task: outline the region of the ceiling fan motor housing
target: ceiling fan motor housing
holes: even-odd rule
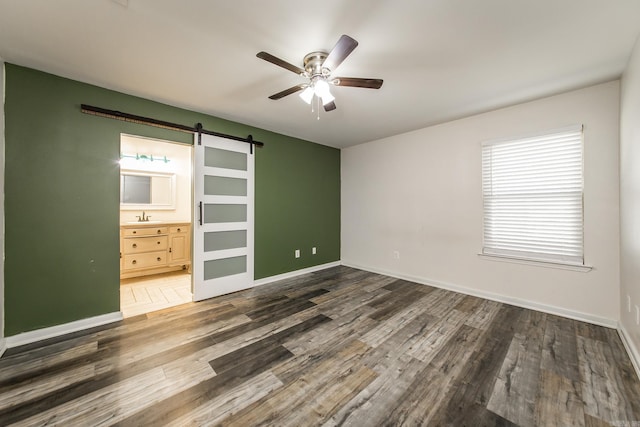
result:
[[[312,52],[308,54],[304,57],[303,61],[305,72],[309,78],[316,76],[328,76],[331,72],[331,70],[322,67],[323,64],[328,55],[327,52],[318,51],[316,52]]]

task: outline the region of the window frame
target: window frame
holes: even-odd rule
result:
[[[499,261],[504,261],[581,271],[590,271],[592,267],[588,266],[585,261],[584,220],[585,216],[584,201],[584,186],[585,176],[584,161],[585,145],[583,125],[573,125],[560,128],[552,129],[521,136],[489,140],[481,142],[481,153],[482,233],[482,247],[478,255],[482,258]],[[530,139],[532,143],[536,140],[562,135],[561,134],[570,132],[575,133],[580,131],[580,204],[580,234],[579,238],[580,248],[580,256],[564,256],[560,254],[552,254],[543,252],[516,250],[511,250],[507,248],[487,244],[487,216],[492,213],[487,210],[486,173],[485,158],[487,147],[512,143],[521,144]],[[548,192],[540,191],[536,193],[527,193],[532,199],[544,193],[550,196]],[[490,177],[491,191],[495,188],[493,177]],[[571,194],[568,190],[565,194]]]

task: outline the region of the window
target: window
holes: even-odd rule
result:
[[[584,265],[583,248],[583,158],[582,125],[530,137],[518,139],[486,142],[482,144],[482,172],[484,219],[484,230],[483,254],[529,260],[578,265]]]

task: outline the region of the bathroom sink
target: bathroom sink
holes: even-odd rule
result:
[[[156,220],[158,221],[153,221],[149,220],[151,221],[131,221],[126,223],[129,224],[135,224],[139,225],[154,224],[158,224],[164,222],[162,221]]]

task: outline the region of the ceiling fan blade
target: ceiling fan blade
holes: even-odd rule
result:
[[[334,80],[336,86],[344,86],[366,88],[375,89],[379,89],[383,83],[382,79],[361,78],[341,77],[336,77]]]
[[[297,85],[282,91],[273,95],[272,95],[268,97],[273,100],[277,100],[282,98],[286,96],[297,92],[307,87],[307,85],[305,84],[301,84]]]
[[[337,108],[335,102],[333,102],[333,101],[329,103],[324,105],[324,110],[327,112],[335,110]]]
[[[347,35],[342,35],[321,66],[328,69],[332,71],[336,69],[353,50],[358,46],[358,42],[354,39]]]
[[[303,74],[304,70],[301,68],[289,63],[270,54],[266,52],[262,51],[256,55],[257,57],[281,67],[293,72],[297,74]]]

